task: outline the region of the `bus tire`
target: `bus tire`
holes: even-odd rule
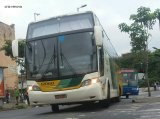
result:
[[[129,94],[126,94],[126,99],[130,98],[129,97]]]
[[[52,112],[59,112],[59,105],[53,104],[51,106]]]

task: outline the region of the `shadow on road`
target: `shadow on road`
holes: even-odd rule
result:
[[[60,111],[58,112],[51,112],[53,111],[37,114],[39,115],[43,115],[58,114],[67,113],[71,113],[75,112],[76,114],[76,112],[80,113],[97,112],[102,111],[107,109],[109,108],[111,108],[109,107],[113,105],[118,103],[112,102],[111,102],[111,103],[110,106],[107,107],[104,107],[98,103],[86,104],[73,105],[69,106],[62,106],[60,107]],[[51,111],[51,108],[50,109]]]

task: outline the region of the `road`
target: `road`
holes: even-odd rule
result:
[[[51,110],[50,106],[38,107],[23,109],[16,110],[4,111],[0,112],[0,119],[160,119],[160,102],[146,103],[132,103],[132,97],[129,99],[122,98],[122,101],[118,103],[113,103],[107,108],[103,108],[98,105],[99,104],[95,104],[88,106],[81,105],[67,106],[62,106],[60,107],[61,111],[58,113],[53,113]]]

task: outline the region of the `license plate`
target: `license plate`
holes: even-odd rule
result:
[[[67,98],[67,95],[66,94],[62,94],[60,95],[55,95],[55,99],[58,99]]]

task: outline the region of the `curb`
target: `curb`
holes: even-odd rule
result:
[[[14,105],[16,104],[7,104],[9,105],[5,104],[4,105],[0,107],[0,111],[5,111],[12,110],[21,109],[25,109],[29,107],[28,105],[24,104]]]
[[[136,97],[132,99],[132,102],[135,103],[149,103],[156,102],[160,102],[160,97]]]

